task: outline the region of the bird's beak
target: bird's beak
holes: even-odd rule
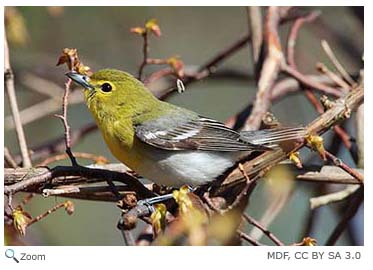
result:
[[[80,74],[76,72],[69,72],[65,74],[65,75],[71,79],[76,83],[87,89],[93,90],[95,88],[87,81],[89,81],[89,77],[85,75]]]

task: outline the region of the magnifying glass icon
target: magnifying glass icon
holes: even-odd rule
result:
[[[12,259],[16,262],[19,263],[19,260],[16,258],[15,257],[14,250],[12,249],[7,249],[5,252],[5,256],[10,259]]]

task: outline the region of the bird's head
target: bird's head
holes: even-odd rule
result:
[[[109,117],[114,115],[130,116],[142,113],[142,111],[148,107],[153,105],[157,100],[147,88],[137,79],[128,73],[122,71],[111,69],[103,69],[90,76],[79,74],[75,72],[70,72],[65,74],[76,83],[83,87],[86,104],[96,118]]]

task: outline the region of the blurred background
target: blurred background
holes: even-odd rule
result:
[[[187,66],[199,66],[248,32],[246,7],[10,7],[5,10],[5,23],[10,52],[11,64],[15,74],[16,90],[20,111],[47,100],[51,97],[34,89],[43,88],[47,93],[49,88],[59,94],[55,97],[58,103],[62,97],[66,70],[65,66],[56,67],[57,60],[63,48],[77,48],[81,60],[94,71],[107,67],[120,69],[136,74],[142,59],[142,38],[128,31],[131,27],[143,25],[147,19],[156,18],[163,34],[160,38],[150,37],[150,57],[163,58],[178,55]],[[303,10],[322,10],[321,17],[312,24],[305,24],[300,31],[296,47],[296,60],[300,70],[306,74],[316,74],[316,62],[322,62],[332,68],[320,45],[322,39],[327,40],[340,60],[352,75],[357,75],[362,66],[364,37],[363,24],[363,7],[311,7]],[[256,89],[254,84],[250,49],[248,45],[226,61],[219,67],[217,75],[189,85],[184,93],[172,95],[167,101],[194,110],[203,115],[222,121],[242,110],[255,96]],[[120,211],[114,203],[109,203],[75,200],[75,213],[70,217],[62,210],[31,226],[19,244],[36,245],[123,245],[123,240],[116,226]],[[299,242],[303,237],[310,217],[309,198],[321,193],[317,185],[298,182],[291,186],[291,196],[268,228],[286,243]],[[287,97],[272,106],[271,110],[281,122],[291,125],[308,123],[316,117],[317,113],[302,94]],[[63,127],[60,121],[51,115],[58,111],[24,125],[28,145],[31,149],[63,135]],[[346,205],[342,202],[319,208],[316,212],[310,236],[319,240],[321,246],[339,221]],[[272,190],[262,180],[254,193],[247,211],[255,218],[260,219],[276,197],[271,195]],[[117,162],[105,145],[99,132],[95,130],[73,147],[73,151],[88,152],[106,156],[111,162]],[[353,222],[337,243],[339,245],[363,245],[363,209],[360,209]],[[69,106],[68,119],[73,131],[94,121],[83,103]],[[5,145],[15,156],[19,152],[15,132],[12,126],[7,96],[5,100]],[[34,217],[65,199],[36,196],[25,208]],[[308,164],[320,164],[320,158],[314,153],[303,151],[302,155]],[[347,164],[354,166],[352,159],[342,145],[338,154]],[[290,24],[286,24],[280,27],[282,40],[286,41]],[[354,136],[354,121],[348,121],[345,128]],[[148,74],[160,67],[147,67],[144,73]],[[330,134],[325,134],[326,148],[330,142]],[[87,160],[81,160],[81,164],[89,164]],[[331,186],[327,190],[332,192],[336,188]],[[272,244],[263,238],[262,243]],[[69,164],[67,161],[55,164]]]

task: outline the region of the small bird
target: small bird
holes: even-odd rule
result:
[[[165,185],[175,187],[186,185],[193,187],[211,182],[253,151],[268,151],[277,146],[280,142],[305,138],[305,129],[301,127],[268,129],[257,131],[249,131],[237,132],[214,120],[200,115],[192,111],[159,100],[145,87],[143,83],[128,73],[112,69],[104,69],[95,73],[90,77],[73,72],[65,74],[84,89],[85,101],[97,124],[107,145],[115,157],[140,175],[160,185]]]

